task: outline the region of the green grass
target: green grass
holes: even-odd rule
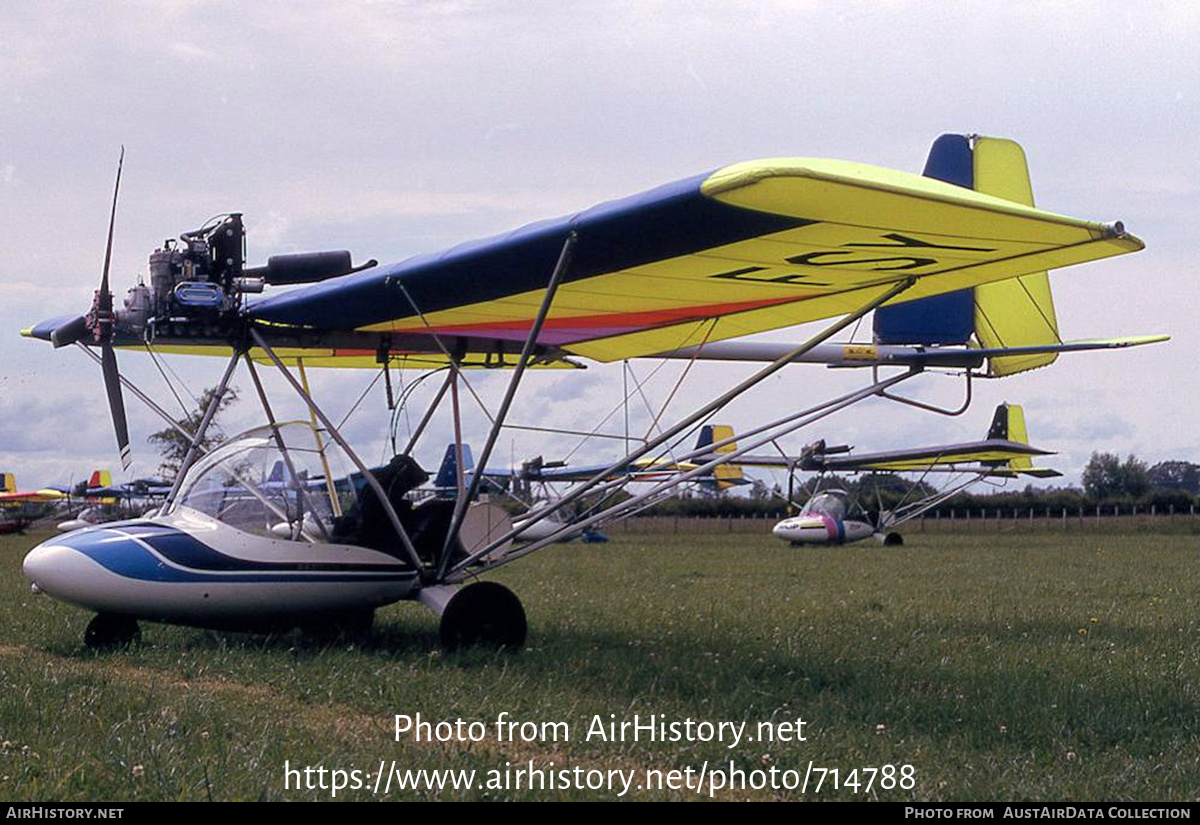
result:
[[[892,763],[916,767],[916,789],[873,792],[872,798],[934,800],[1178,800],[1200,798],[1200,610],[1200,559],[1195,537],[1048,533],[911,536],[909,546],[791,550],[763,535],[617,535],[610,545],[561,546],[505,568],[495,576],[520,593],[530,618],[529,648],[516,656],[478,651],[447,655],[436,650],[436,619],[415,604],[381,610],[376,637],[367,645],[315,646],[294,635],[266,638],[143,624],[143,644],[121,654],[94,655],[79,644],[89,614],[30,593],[18,564],[37,536],[0,538],[0,798],[19,800],[322,799],[328,792],[284,790],[283,764],[372,769],[383,759],[412,768],[465,767],[483,771],[529,760],[589,768],[681,768],[736,759],[742,766],[860,768]],[[791,744],[607,743],[581,740],[588,718],[613,713],[620,719],[636,713],[721,721],[805,718],[808,742]],[[570,742],[435,744],[392,741],[392,714],[491,722],[503,710],[518,720],[569,722],[574,736]],[[492,791],[486,798],[608,798],[607,792]],[[721,792],[720,798],[801,798],[800,792]],[[688,791],[639,794],[646,798],[696,798]],[[482,799],[482,790],[424,795]],[[827,788],[806,798],[856,798]],[[360,790],[338,798],[369,799]]]

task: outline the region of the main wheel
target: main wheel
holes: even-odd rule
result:
[[[519,650],[524,644],[527,633],[526,615],[519,599],[511,590],[495,582],[478,582],[462,589],[451,598],[442,615],[439,634],[442,646],[449,650],[475,645],[495,647],[511,651]]]
[[[895,532],[888,532],[885,537],[883,543],[886,546],[904,546],[904,539],[901,533]]]
[[[96,615],[86,627],[83,640],[86,647],[95,650],[109,650],[126,647],[141,639],[140,629],[135,619],[125,616],[101,613]]]

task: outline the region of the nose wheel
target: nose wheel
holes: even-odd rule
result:
[[[95,615],[85,629],[83,641],[86,647],[95,650],[111,650],[127,647],[141,639],[140,629],[135,619],[125,616],[104,613]]]
[[[526,616],[521,602],[511,590],[495,582],[480,582],[468,586],[457,592],[446,605],[441,620],[439,635],[442,646],[449,650],[472,646],[487,646],[513,651],[519,650],[524,644],[527,632]]]

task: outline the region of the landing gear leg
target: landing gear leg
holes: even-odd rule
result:
[[[511,590],[495,582],[480,582],[468,586],[457,592],[446,605],[441,620],[439,635],[442,646],[449,650],[475,645],[494,647],[510,651],[518,651],[524,644],[527,632],[526,615],[519,599]]]
[[[95,650],[112,650],[126,647],[140,639],[141,633],[136,620],[126,616],[100,613],[96,615],[89,623],[85,631],[83,640],[86,647]]]

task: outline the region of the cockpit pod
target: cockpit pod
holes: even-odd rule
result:
[[[362,474],[336,444],[306,422],[290,422],[276,427],[258,427],[229,440],[196,464],[188,474],[169,514],[193,510],[250,535],[314,544],[333,543],[354,545],[387,553],[396,560],[407,562],[400,538],[384,505]],[[454,500],[420,495],[418,488],[430,478],[411,456],[395,455],[386,465],[371,470],[423,564],[433,564],[443,550],[454,507]],[[459,558],[476,550],[511,529],[511,521],[504,509],[481,500],[471,503],[451,552]],[[511,545],[511,541],[493,551],[502,554]]]
[[[782,520],[773,527],[772,532],[776,538],[789,542],[792,546],[811,545],[837,545],[855,542],[872,536],[876,531],[867,516],[856,503],[852,503],[848,493],[843,489],[830,488],[815,493],[805,504],[797,515]]]
[[[306,423],[296,422],[273,427],[260,427],[234,437],[199,460],[187,474],[172,505],[153,517],[97,526],[57,536],[32,549],[23,563],[36,591],[97,612],[84,637],[92,647],[127,642],[137,635],[137,619],[241,630],[266,630],[303,625],[369,627],[374,608],[416,595],[419,571],[392,549],[399,541],[393,539],[387,548],[366,546],[359,542],[371,515],[362,477],[333,474],[334,466],[344,466],[345,458]],[[383,487],[398,498],[425,478],[417,464],[394,461],[379,474],[389,481]]]

